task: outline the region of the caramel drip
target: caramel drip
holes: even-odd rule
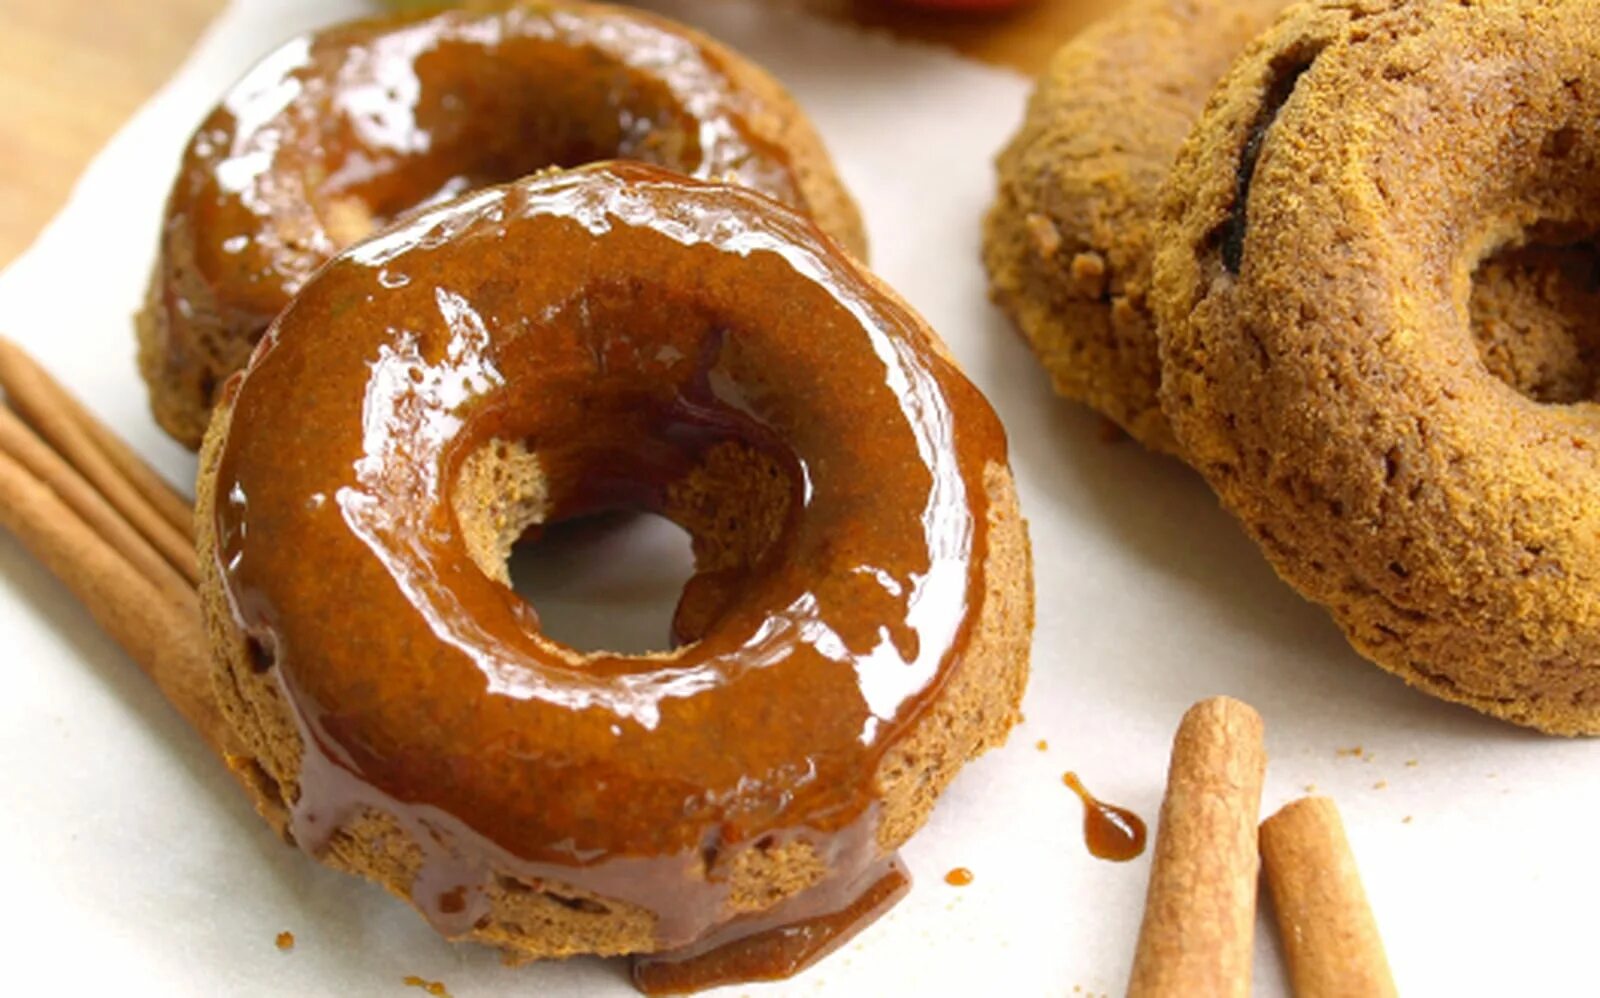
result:
[[[1142,854],[1146,846],[1147,830],[1144,821],[1130,810],[1103,802],[1091,795],[1074,772],[1063,774],[1063,782],[1081,799],[1084,809],[1083,831],[1085,843],[1091,854],[1097,858],[1117,862],[1129,861]]]
[[[796,974],[830,954],[896,904],[910,890],[910,876],[894,856],[874,863],[860,879],[819,892],[810,892],[755,919],[732,923],[707,940],[685,951],[635,957],[631,977],[638,990],[649,995],[683,994],[741,982],[780,980]]]

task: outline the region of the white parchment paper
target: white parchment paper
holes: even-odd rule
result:
[[[1096,862],[1082,847],[1079,804],[1059,780],[1070,767],[1103,797],[1155,817],[1172,729],[1190,701],[1221,691],[1247,699],[1265,714],[1272,757],[1265,806],[1270,809],[1313,786],[1340,801],[1402,989],[1420,995],[1594,994],[1595,899],[1600,897],[1600,743],[1546,740],[1420,696],[1353,655],[1323,613],[1282,586],[1195,476],[1130,444],[1103,443],[1092,415],[1052,397],[1024,348],[985,300],[978,227],[992,187],[990,159],[1017,123],[1028,84],[1018,77],[794,14],[732,0],[651,0],[661,11],[704,26],[773,69],[810,109],[868,215],[875,267],[932,321],[1005,418],[1038,560],[1039,617],[1026,721],[1007,746],[968,768],[904,855],[919,881],[909,899],[823,964],[791,982],[733,993],[1070,995],[1120,992],[1127,978],[1149,862]],[[629,993],[620,963],[595,960],[505,970],[491,952],[442,942],[408,909],[374,887],[324,869],[273,838],[193,735],[69,596],[11,540],[0,535],[0,866],[4,987],[15,994],[401,995],[405,974],[444,981],[455,995]],[[357,0],[235,0],[180,73],[108,146],[35,248],[0,275],[0,329],[21,341],[174,479],[190,479],[194,463],[153,427],[134,368],[130,323],[151,259],[163,198],[184,141],[210,104],[254,59],[291,34],[362,10]],[[1273,937],[1264,920],[1258,940],[1258,994],[1284,993]],[[976,873],[970,887],[947,887],[942,874],[960,864]],[[600,596],[622,577],[612,569],[583,583]],[[292,953],[274,948],[279,930],[297,935]]]

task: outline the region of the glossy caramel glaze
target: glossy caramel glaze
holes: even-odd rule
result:
[[[169,198],[161,249],[143,320],[141,363],[163,425],[191,446],[197,442],[217,386],[243,363],[257,338],[309,276],[338,250],[409,211],[547,168],[611,159],[637,159],[701,178],[725,179],[754,188],[822,219],[824,227],[858,254],[865,251],[853,205],[833,177],[819,142],[775,83],[737,55],[685,28],[636,12],[569,1],[363,20],[294,39],[270,54],[234,87],[194,134]]]
[[[908,311],[798,215],[744,189],[694,181],[643,165],[608,164],[486,189],[425,213],[339,256],[305,286],[230,389],[213,484],[216,570],[258,673],[274,675],[305,747],[285,794],[297,842],[315,853],[363,809],[393,814],[424,849],[410,898],[446,935],[467,935],[486,918],[485,889],[507,871],[530,882],[552,881],[639,906],[655,915],[655,951],[701,944],[739,917],[729,905],[730,872],[755,853],[805,844],[827,873],[784,903],[798,922],[847,911],[886,861],[878,765],[911,731],[963,660],[986,597],[991,505],[985,475],[1005,463],[1005,437],[993,412]],[[541,636],[536,612],[472,560],[453,501],[468,458],[511,443],[535,456],[544,484],[541,523],[624,506],[678,518],[696,540],[697,574],[686,588],[673,652],[643,657],[579,653]],[[684,519],[677,486],[732,447],[777,485],[779,519],[765,545],[708,565],[706,520]]]
[[[1135,813],[1125,808],[1100,801],[1087,790],[1075,772],[1063,774],[1063,783],[1078,796],[1084,808],[1083,829],[1084,841],[1091,854],[1097,858],[1115,862],[1127,862],[1142,854],[1146,846],[1147,830],[1145,822]]]

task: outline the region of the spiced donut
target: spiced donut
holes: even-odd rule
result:
[[[778,83],[756,65],[700,33],[644,13],[568,0],[541,0],[510,6],[382,17],[334,27],[290,41],[265,58],[221,102],[191,138],[167,204],[157,261],[137,327],[140,366],[157,420],[180,443],[198,446],[219,384],[244,364],[260,334],[307,278],[336,251],[400,215],[484,184],[503,182],[544,168],[617,158],[651,162],[693,176],[743,183],[813,215],[823,230],[863,258],[866,250],[861,220],[812,125]]]
[[[1255,44],[1215,94],[1172,171],[1154,287],[1162,338],[1163,402],[1181,445],[1290,583],[1328,608],[1360,652],[1429,693],[1550,733],[1600,733],[1600,413],[1591,376],[1574,402],[1547,401],[1511,385],[1488,367],[1468,325],[1475,270],[1498,251],[1534,243],[1592,250],[1600,224],[1600,0],[1323,0],[1298,6]],[[1567,343],[1580,358],[1590,345]]]
[[[1149,299],[1161,186],[1215,84],[1256,34],[1265,29],[1285,6],[1284,0],[1134,0],[1062,48],[1034,91],[1023,126],[998,159],[998,193],[986,221],[984,252],[993,297],[1033,348],[1059,394],[1091,405],[1151,450],[1182,455],[1159,401],[1158,329]],[[1546,401],[1571,401],[1591,394],[1590,360],[1600,348],[1600,295],[1595,289],[1596,256],[1589,248],[1556,244],[1509,248],[1484,263],[1472,287],[1471,315],[1485,364],[1506,381]]]
[[[1134,0],[1088,28],[1057,52],[1032,93],[1022,127],[997,158],[997,197],[985,219],[983,252],[993,298],[1033,348],[1058,394],[1090,405],[1151,449],[1175,453],[1176,445],[1158,403],[1159,369],[1155,323],[1147,303],[1159,192],[1177,150],[1217,82],[1247,43],[1282,10],[1285,0]]]
[[[527,178],[428,210],[340,254],[306,283],[223,394],[202,453],[198,515],[204,603],[222,708],[239,735],[263,813],[329,865],[373,878],[413,904],[445,935],[497,945],[515,957],[668,953],[635,967],[643,986],[668,988],[792,970],[894,898],[903,879],[892,858],[964,761],[1002,740],[1018,716],[1032,624],[1031,562],[998,419],[921,319],[803,216],[749,189],[694,180],[639,164],[606,164]],[[579,651],[542,635],[537,612],[508,587],[507,552],[527,528],[618,507],[659,512],[691,534],[697,567],[676,611],[674,649],[646,656]]]

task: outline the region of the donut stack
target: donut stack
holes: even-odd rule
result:
[[[993,295],[1033,347],[1062,395],[1088,402],[1148,446],[1182,457],[1206,478],[1288,583],[1329,610],[1359,652],[1427,693],[1554,734],[1600,734],[1600,250],[1600,1],[1583,0],[1312,0],[1280,10],[1276,0],[1139,0],[1060,51],[1035,94],[1022,130],[1000,157],[1000,193],[987,221],[985,253]]]

